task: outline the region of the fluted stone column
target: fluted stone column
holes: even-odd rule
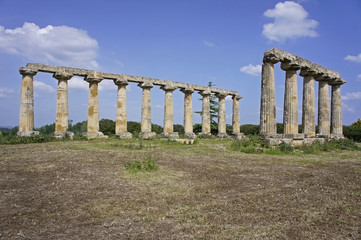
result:
[[[228,135],[226,131],[226,117],[225,100],[226,94],[219,93],[215,95],[217,96],[219,100],[218,119],[218,132],[217,137],[223,138],[228,137]]]
[[[184,99],[184,137],[189,138],[196,138],[196,136],[193,131],[193,119],[192,100],[192,94],[194,91],[194,89],[192,88],[185,88],[180,90],[185,94]]]
[[[142,82],[144,83],[140,83],[137,85],[143,89],[142,98],[142,102],[141,123],[141,132],[139,135],[140,138],[146,139],[150,139],[154,138],[156,134],[153,132],[151,132],[151,96],[150,91],[153,86],[153,84],[149,82]]]
[[[69,80],[74,76],[64,71],[61,72],[53,73],[53,77],[58,80],[57,97],[56,117],[55,128],[54,136],[57,138],[63,138],[68,135],[71,139],[73,137],[74,133],[70,132],[68,132],[68,80]]]
[[[329,96],[329,87],[328,82],[320,79],[317,79],[319,83],[318,100],[318,130],[317,134],[322,137],[322,136],[326,136],[330,135],[330,117]]]
[[[276,122],[276,113],[275,90],[274,66],[273,64],[277,62],[267,61],[263,63],[262,68],[261,92],[261,96],[260,119],[260,135],[272,135],[277,133]]]
[[[164,114],[164,124],[162,136],[164,137],[171,138],[178,138],[178,132],[173,132],[174,126],[174,121],[173,117],[174,113],[173,104],[173,92],[176,88],[175,86],[169,85],[165,85],[160,88],[165,91],[165,95]]]
[[[22,85],[21,89],[20,108],[19,129],[17,133],[18,136],[30,136],[37,135],[40,133],[34,130],[34,105],[33,76],[37,74],[37,72],[32,70],[22,67],[18,70],[22,76]]]
[[[99,113],[98,92],[98,83],[100,83],[103,79],[96,74],[98,73],[93,73],[88,75],[85,79],[89,84],[88,110],[87,132],[82,134],[88,138],[97,138],[104,137],[103,133],[99,131]]]
[[[128,86],[128,81],[123,79],[115,79],[114,82],[118,87],[117,96],[117,104],[116,117],[115,136],[119,137],[120,138],[132,138],[132,134],[128,132],[127,131],[127,107],[126,88],[127,84]]]
[[[284,123],[284,138],[294,138],[298,133],[298,105],[297,82],[297,71],[300,67],[290,65],[287,63],[281,63],[281,69],[286,71],[285,87],[284,102],[283,125]]]
[[[201,135],[211,135],[211,128],[210,123],[211,125],[210,118],[210,96],[211,92],[207,90],[205,91],[201,91],[200,94],[202,97],[202,132],[198,134]]]
[[[314,81],[313,72],[308,70],[302,69],[300,73],[301,76],[303,76],[303,91],[302,112],[302,124],[303,132],[305,135],[305,137],[315,137],[316,133],[315,132],[315,102]]]
[[[341,92],[341,84],[332,84],[331,107],[331,134],[335,137],[342,138],[343,136],[342,115],[341,93]]]
[[[242,97],[238,95],[233,95],[232,100],[233,98],[233,106],[232,117],[232,121],[233,135],[238,138],[242,137],[244,135],[240,133],[240,114],[239,105],[239,101]]]

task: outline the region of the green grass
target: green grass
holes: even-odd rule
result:
[[[125,167],[126,171],[133,174],[141,172],[150,172],[157,171],[159,168],[157,161],[158,160],[150,156],[148,156],[145,160],[141,161],[135,161],[137,160],[127,162],[125,165]]]

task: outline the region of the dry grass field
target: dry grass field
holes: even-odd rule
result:
[[[277,155],[263,154],[248,154],[230,149],[233,140],[199,139],[194,146],[160,140],[147,141],[110,139],[89,141],[70,141],[15,145],[0,145],[0,239],[361,239],[361,151],[334,151],[315,154],[298,153]],[[133,173],[126,170],[124,165],[132,161],[141,161],[156,158],[159,169],[155,171]]]

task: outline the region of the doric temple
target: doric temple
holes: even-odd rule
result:
[[[177,89],[184,93],[184,136],[190,138],[196,137],[193,131],[193,124],[192,95],[196,90],[202,97],[202,135],[211,135],[210,118],[210,95],[214,93],[219,100],[218,127],[218,137],[227,137],[226,128],[226,121],[225,100],[226,96],[231,96],[233,100],[233,115],[232,119],[233,135],[238,138],[242,136],[240,132],[240,122],[239,101],[242,97],[235,91],[227,90],[158,79],[120,74],[106,73],[75,68],[28,63],[25,67],[21,67],[19,71],[22,76],[19,129],[18,136],[30,136],[38,134],[34,129],[34,110],[33,87],[33,77],[39,72],[51,73],[58,82],[56,114],[55,131],[54,136],[60,138],[73,135],[68,130],[68,82],[74,76],[79,76],[89,83],[88,113],[87,132],[83,134],[89,138],[104,137],[103,133],[99,132],[99,115],[98,92],[98,84],[104,80],[112,80],[117,88],[116,135],[121,138],[128,138],[132,137],[131,133],[127,132],[127,120],[126,87],[130,81],[136,83],[142,90],[141,129],[140,138],[149,139],[154,137],[155,133],[151,131],[151,96],[150,92],[154,85],[158,85],[165,93],[164,118],[164,129],[162,137],[177,138],[179,133],[173,131],[173,92]]]
[[[346,82],[344,79],[340,78],[340,74],[336,72],[311,62],[293,54],[275,48],[266,51],[264,54],[262,70],[261,89],[260,133],[265,138],[276,144],[282,142],[290,143],[298,141],[303,143],[307,143],[324,138],[343,138],[342,124],[341,85]],[[285,82],[284,103],[283,120],[284,134],[277,134],[276,119],[275,86],[274,65],[280,61],[281,69],[285,71]],[[297,71],[300,70],[299,75],[303,77],[302,121],[302,133],[299,133],[298,126],[298,107],[297,84]],[[318,110],[317,133],[315,122],[315,94],[314,85],[315,79],[318,83]],[[331,86],[331,111],[330,106],[329,86]]]

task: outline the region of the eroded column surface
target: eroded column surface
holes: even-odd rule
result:
[[[88,138],[93,138],[104,137],[103,133],[99,131],[99,113],[98,92],[98,85],[103,79],[98,77],[96,73],[87,76],[85,79],[89,84],[89,88],[88,107],[88,115],[87,128],[87,132],[83,134]]]
[[[115,135],[120,138],[131,138],[132,134],[128,132],[127,131],[127,107],[126,88],[127,84],[128,86],[128,81],[127,81],[123,79],[117,79],[113,82],[118,86],[117,97],[117,103],[116,118]]]
[[[342,116],[341,92],[341,85],[339,84],[332,84],[331,106],[331,134],[335,137],[343,137]]]
[[[153,86],[153,84],[149,82],[144,82],[137,85],[143,89],[142,98],[142,102],[141,123],[141,132],[138,137],[145,139],[149,139],[154,138],[156,134],[153,132],[151,132],[151,95],[150,91]]]
[[[54,74],[53,75],[54,78],[58,80],[57,97],[56,117],[55,128],[54,136],[57,138],[63,138],[66,136],[70,136],[68,137],[72,138],[74,134],[72,132],[68,132],[68,80],[70,80],[71,79],[73,75],[68,73],[64,71],[65,72],[58,72]]]
[[[330,123],[329,92],[329,87],[328,82],[324,80],[318,79],[319,84],[318,97],[318,130],[317,134],[321,136],[326,135],[330,135]]]
[[[203,135],[211,135],[210,116],[210,96],[211,92],[209,91],[204,91],[200,92],[200,94],[202,97],[202,132],[198,134]]]
[[[185,88],[180,90],[185,94],[184,97],[184,137],[189,138],[196,138],[196,136],[193,131],[193,119],[192,100],[192,94],[194,91],[194,89],[192,88]]]
[[[216,98],[217,96],[219,101],[218,118],[218,132],[217,137],[224,138],[224,137],[228,137],[228,135],[226,131],[226,115],[225,100],[226,94],[222,94],[218,93],[220,94],[216,94]]]
[[[300,69],[296,66],[291,66],[288,64],[282,63],[281,68],[286,71],[285,85],[284,104],[283,125],[284,123],[284,134],[286,138],[291,137],[293,138],[295,134],[298,134],[298,105],[297,82],[297,70]]]
[[[315,100],[314,81],[313,72],[308,71],[302,69],[300,73],[301,76],[303,76],[303,91],[302,112],[302,124],[303,132],[305,135],[305,137],[315,137],[316,133],[315,132]]]
[[[22,76],[22,81],[20,105],[19,129],[17,133],[18,136],[28,136],[37,135],[40,133],[34,130],[34,108],[33,81],[33,77],[37,72],[32,70],[21,67],[19,71]]]
[[[275,91],[274,65],[275,62],[267,61],[263,63],[262,68],[261,92],[261,96],[260,119],[260,134],[265,135],[271,135],[277,133],[276,122],[276,114]]]
[[[164,126],[162,135],[163,137],[172,138],[178,138],[178,132],[173,132],[174,126],[174,121],[173,117],[174,113],[173,104],[173,91],[177,88],[171,85],[165,85],[160,88],[165,91],[165,95],[164,114]]]
[[[240,131],[240,116],[239,101],[242,97],[238,95],[234,95],[232,98],[233,102],[232,121],[233,135],[237,136],[235,137],[239,137],[244,134],[241,134]]]

